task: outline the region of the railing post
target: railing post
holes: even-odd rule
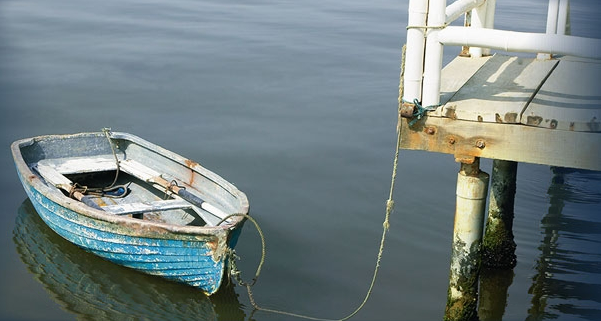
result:
[[[425,40],[423,27],[426,25],[426,19],[428,12],[428,1],[422,0],[410,0],[409,4],[408,17],[406,60],[404,75],[404,100],[411,102],[415,99],[421,101],[422,95],[422,85],[425,45]]]
[[[496,8],[496,0],[487,0],[486,3],[486,9],[485,28],[490,29],[494,29],[495,14]],[[491,49],[489,48],[484,48],[482,52],[483,55],[487,56],[491,55]]]
[[[556,34],[557,32],[557,25],[559,10],[559,0],[549,0],[546,25],[546,34]]]
[[[546,30],[546,34],[551,34],[570,35],[571,31],[569,15],[569,0],[549,0],[548,10],[547,15]],[[552,58],[552,55],[549,53],[540,53],[537,55],[537,59],[542,60],[547,60]]]
[[[445,12],[446,6],[446,0],[430,0],[428,12],[427,25],[429,27],[426,31],[426,44],[425,55],[422,104],[425,106],[434,106],[439,104],[440,98],[441,75],[443,52],[443,46],[438,40],[437,36],[441,27],[445,24],[446,18]]]
[[[571,33],[570,18],[569,20],[570,11],[570,7],[569,0],[561,0],[559,4],[557,23],[557,28],[556,33],[563,35],[570,35]]]
[[[471,16],[471,28],[487,28],[487,14],[488,0],[478,7],[472,9]],[[484,49],[480,47],[470,47],[469,50],[470,56],[474,58],[479,58],[486,54]],[[490,50],[486,50],[486,51],[490,52]]]

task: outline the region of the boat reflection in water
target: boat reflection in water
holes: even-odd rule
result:
[[[28,269],[44,286],[51,296],[63,309],[76,315],[78,320],[123,320],[127,319],[162,320],[188,320],[192,318],[196,320],[244,320],[245,316],[232,284],[223,284],[219,292],[209,298],[197,289],[140,273],[111,263],[86,252],[63,239],[47,227],[37,214],[30,201],[26,199],[18,209],[13,238],[18,253]]]

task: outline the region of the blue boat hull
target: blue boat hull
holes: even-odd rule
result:
[[[182,282],[201,289],[208,294],[212,294],[218,290],[224,276],[225,256],[215,260],[212,255],[213,251],[208,242],[150,238],[133,236],[114,232],[114,227],[106,228],[103,223],[78,214],[53,202],[28,185],[24,184],[25,189],[37,212],[47,225],[60,236],[86,250],[115,263],[123,266],[138,270],[144,273],[160,276],[178,282]]]
[[[17,211],[13,233],[15,248],[25,266],[34,279],[40,283],[56,304],[73,315],[73,320],[169,320],[180,321],[189,320],[192,315],[203,320],[222,320],[243,319],[245,314],[239,309],[231,309],[229,304],[220,304],[220,300],[212,300],[194,287],[183,287],[173,282],[165,282],[135,271],[119,267],[109,261],[92,257],[61,237],[51,230],[39,216],[29,200],[25,200]],[[219,291],[230,297],[235,297],[234,288],[223,283]]]

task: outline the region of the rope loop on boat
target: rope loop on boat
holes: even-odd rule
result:
[[[260,275],[263,265],[265,261],[266,253],[266,245],[265,238],[263,232],[258,223],[253,217],[247,214],[236,213],[225,216],[220,222],[218,222],[217,226],[221,225],[224,222],[233,217],[242,217],[252,222],[260,236],[262,249],[261,258],[255,273],[255,276],[250,283],[245,282],[242,278],[240,270],[236,267],[236,261],[241,259],[236,253],[234,249],[228,248],[227,253],[229,261],[230,266],[229,273],[236,278],[236,280],[240,285],[245,286],[250,289],[257,281]]]
[[[80,192],[83,194],[87,193],[88,187],[86,186],[81,186],[81,185],[77,183],[73,183],[75,184],[72,184],[69,190],[69,197],[71,198],[75,197],[73,196],[75,192]]]
[[[255,226],[261,238],[262,246],[262,256],[253,280],[249,283],[245,282],[242,277],[240,270],[236,267],[236,261],[240,259],[233,249],[228,249],[227,253],[230,265],[229,274],[233,276],[240,285],[245,287],[251,304],[256,311],[261,311],[309,320],[324,321],[344,321],[353,317],[364,307],[371,295],[377,278],[385,246],[386,237],[390,227],[389,219],[394,209],[394,202],[393,197],[396,178],[402,136],[401,135],[402,118],[401,117],[401,108],[399,107],[397,125],[397,142],[395,152],[389,197],[386,203],[385,217],[382,226],[382,233],[380,243],[371,282],[363,300],[354,311],[342,318],[337,319],[333,319],[314,317],[285,311],[281,310],[261,307],[255,301],[252,289],[260,274],[262,266],[264,262],[266,253],[265,238],[263,233],[255,219],[247,214],[233,214],[229,215],[220,221],[217,226],[224,222],[229,218],[235,216],[240,216],[249,219]],[[403,45],[399,92],[399,106],[402,104],[404,71],[405,61],[406,45]]]
[[[111,128],[104,127],[102,130],[106,137],[112,152],[112,154],[115,160],[116,166],[116,173],[113,182],[108,186],[103,188],[103,190],[106,189],[111,189],[117,182],[119,176],[120,168],[120,163],[119,161],[113,145],[112,140],[110,136],[112,135]]]
[[[186,188],[185,186],[181,186],[176,180],[171,180],[171,181],[167,187],[166,189],[170,192],[174,193],[176,192],[175,188],[177,188],[177,190],[185,190]]]

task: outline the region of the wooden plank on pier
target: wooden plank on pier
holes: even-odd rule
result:
[[[445,79],[441,84],[441,88],[440,103],[443,105],[447,103],[459,89],[463,87],[467,82],[492,56],[487,56],[476,58],[464,57],[458,57],[452,61],[441,70],[441,79]],[[443,107],[439,107],[436,112],[440,113]]]
[[[601,64],[597,61],[575,61],[563,58],[524,112],[521,122],[523,124],[560,130],[579,131],[590,131],[597,132],[601,131]]]
[[[533,58],[515,57],[496,55],[485,62],[453,96],[442,108],[439,114],[453,119],[503,123],[520,123],[520,116],[542,84],[556,66],[557,61],[553,60],[540,61]],[[458,71],[463,70],[473,70],[475,65],[480,65],[482,59],[456,58],[454,69]],[[456,79],[443,75],[441,89],[449,83],[454,84]]]

